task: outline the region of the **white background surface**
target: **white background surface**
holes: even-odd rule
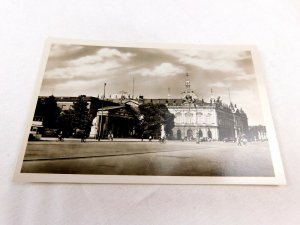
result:
[[[31,0],[19,1],[7,0],[0,3],[0,154],[0,224],[6,225],[15,224],[176,224],[270,224],[275,225],[300,224],[300,165],[299,118],[300,94],[299,89],[300,77],[300,4],[296,1],[262,0],[250,1],[231,0],[189,1],[69,1],[54,0],[48,2]],[[203,44],[256,44],[261,51],[270,102],[288,183],[287,186],[268,187],[264,186],[160,185],[124,185],[12,183],[12,176],[24,134],[25,123],[29,113],[29,104],[34,95],[34,88],[37,78],[44,41],[48,36],[57,37],[105,41]]]

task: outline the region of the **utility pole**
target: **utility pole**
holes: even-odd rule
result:
[[[103,104],[105,96],[105,91],[106,83],[104,83],[104,91],[102,99],[101,111],[100,124],[99,122],[98,133],[98,141],[100,141],[102,134],[102,129],[103,113]]]
[[[230,89],[228,88],[229,99],[230,103],[231,103],[231,102]]]
[[[230,89],[228,87],[228,92],[230,104],[229,107],[230,107],[233,114],[233,118],[234,132],[234,138],[237,139],[238,134],[237,125],[237,121],[235,115],[236,110],[235,109],[231,101]]]
[[[134,75],[133,78],[133,88],[132,99],[134,99]]]

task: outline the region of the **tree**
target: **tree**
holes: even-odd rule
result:
[[[84,131],[89,132],[92,124],[92,121],[88,113],[88,102],[83,98],[86,96],[80,95],[77,100],[76,102],[75,100],[73,107],[74,119],[73,124],[74,128],[77,128],[81,130],[86,130]]]
[[[46,128],[57,128],[58,123],[58,119],[61,111],[57,104],[57,102],[54,96],[52,95],[45,99],[43,109],[44,116],[43,121],[43,126]]]
[[[59,118],[58,126],[59,130],[63,132],[64,136],[68,137],[68,136],[72,135],[73,131],[73,123],[74,115],[72,110],[70,109],[62,112]]]
[[[45,108],[44,110],[45,106],[45,103],[42,99],[38,98],[38,99],[35,110],[34,116],[40,116],[44,117],[45,113]]]
[[[83,95],[80,95],[76,101],[74,103],[71,109],[64,111],[61,115],[59,119],[59,126],[60,130],[64,131],[65,134],[68,135],[72,134],[76,129],[78,129],[87,133],[89,134],[92,123],[92,121],[88,113],[88,104]]]
[[[140,124],[141,128],[141,130],[151,135],[160,133],[161,125],[165,125],[165,133],[170,134],[172,129],[174,126],[174,120],[175,116],[171,113],[169,111],[165,104],[160,104],[146,103],[148,104],[143,104],[139,106],[140,114],[143,115],[143,119]]]

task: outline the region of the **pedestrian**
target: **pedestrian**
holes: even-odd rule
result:
[[[164,129],[164,125],[160,126],[162,127],[161,130],[160,141],[161,143],[165,143],[166,138],[166,134]]]
[[[246,135],[244,134],[242,134],[241,139],[241,143],[244,145],[248,144],[247,143]]]
[[[108,133],[108,140],[111,141],[112,141],[112,134],[110,130]]]
[[[86,141],[86,135],[85,131],[81,131],[81,143],[85,143]]]
[[[238,146],[242,146],[241,140],[241,136],[239,135],[237,138],[237,144]]]
[[[152,136],[150,134],[149,136],[149,142],[153,141],[152,140]]]
[[[63,136],[63,131],[61,131],[58,135],[58,141],[64,141]]]

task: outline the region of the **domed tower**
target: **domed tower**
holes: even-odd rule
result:
[[[185,84],[187,92],[190,92],[191,91],[190,86],[190,81],[188,80],[186,80]],[[187,77],[188,79],[188,75],[187,73]]]
[[[182,91],[182,99],[186,101],[188,103],[196,102],[194,101],[199,98],[197,96],[191,89],[191,84],[189,80],[189,75],[188,73],[186,74],[185,89],[183,93]]]

